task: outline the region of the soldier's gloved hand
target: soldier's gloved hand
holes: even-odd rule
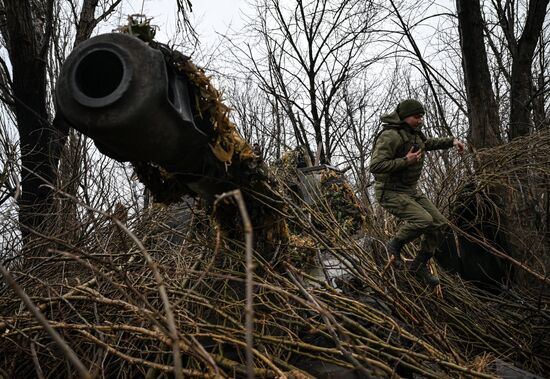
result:
[[[463,143],[459,140],[456,137],[453,142],[453,146],[454,146],[458,153],[462,153],[464,151],[465,147],[464,143]]]
[[[422,157],[422,150],[414,151],[415,149],[414,145],[407,153],[405,157],[407,161],[411,163],[416,162]]]

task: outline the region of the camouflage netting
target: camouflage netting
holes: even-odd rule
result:
[[[511,267],[514,283],[524,286],[538,286],[542,283],[550,284],[548,273],[550,269],[550,130],[544,129],[539,132],[525,137],[515,139],[505,145],[479,151],[474,157],[472,164],[476,169],[476,176],[458,189],[458,193],[453,198],[457,199],[451,208],[451,219],[455,225],[455,234],[464,236],[477,243],[486,245],[494,254]]]
[[[213,134],[210,146],[213,156],[228,167],[233,164],[241,167],[247,165],[254,170],[258,164],[259,158],[254,153],[251,147],[239,134],[234,123],[229,120],[229,108],[222,103],[220,93],[211,85],[210,80],[205,74],[203,70],[192,63],[190,59],[176,52],[164,49],[160,50],[167,55],[167,63],[173,65],[179,73],[184,75],[188,79],[192,96],[192,107],[197,122],[205,122],[213,127]],[[192,193],[187,186],[187,178],[183,175],[179,175],[165,168],[146,162],[132,162],[140,179],[151,190],[157,201],[168,203],[177,202],[183,195]]]
[[[318,205],[319,210],[330,209],[342,231],[350,235],[360,233],[365,226],[365,210],[361,208],[359,202],[355,193],[350,185],[341,174],[331,170],[325,170],[321,173],[320,186],[321,198]]]

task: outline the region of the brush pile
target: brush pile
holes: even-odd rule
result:
[[[199,214],[181,218],[179,225],[166,218],[175,213],[170,209],[153,209],[148,214],[121,222],[109,215],[97,213],[97,230],[82,235],[77,247],[61,240],[30,268],[18,269],[17,258],[9,267],[16,286],[3,285],[0,291],[0,375],[6,378],[34,377],[59,378],[75,375],[94,377],[244,377],[252,371],[256,377],[276,378],[339,377],[495,377],[498,363],[503,361],[541,375],[550,371],[550,298],[520,290],[507,290],[491,295],[440,271],[442,287],[433,292],[405,273],[376,265],[373,256],[378,249],[377,237],[384,238],[382,229],[367,231],[368,241],[360,245],[346,234],[331,215],[288,202],[287,220],[306,232],[308,245],[278,245],[279,255],[288,257],[275,263],[265,261],[261,251],[254,251],[254,267],[245,267],[245,242],[226,237],[214,222]],[[308,254],[329,255],[346,274],[340,277],[337,289],[320,275],[311,275],[291,257],[302,248]],[[247,309],[244,297],[248,271],[253,277],[253,309]],[[246,312],[252,312],[254,322],[251,330],[245,324]],[[247,347],[246,334],[252,335],[253,345]],[[331,225],[320,232],[314,225]],[[247,352],[254,357],[247,362]]]

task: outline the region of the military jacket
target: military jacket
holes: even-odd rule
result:
[[[442,149],[447,149],[453,146],[454,137],[442,138],[426,138],[419,128],[413,128],[400,120],[396,112],[394,112],[381,118],[384,123],[382,132],[377,137],[371,158],[370,167],[370,171],[374,176],[376,181],[375,186],[375,190],[411,190],[415,188],[420,177],[424,162],[425,154],[416,162],[409,162],[406,158],[406,154],[413,146],[424,151],[428,151]]]

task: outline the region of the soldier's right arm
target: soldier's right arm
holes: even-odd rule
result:
[[[397,131],[393,130],[386,130],[380,134],[375,144],[374,150],[371,157],[370,168],[370,172],[374,174],[381,174],[394,172],[402,169],[409,165],[409,163],[405,157],[397,157],[402,140]]]

